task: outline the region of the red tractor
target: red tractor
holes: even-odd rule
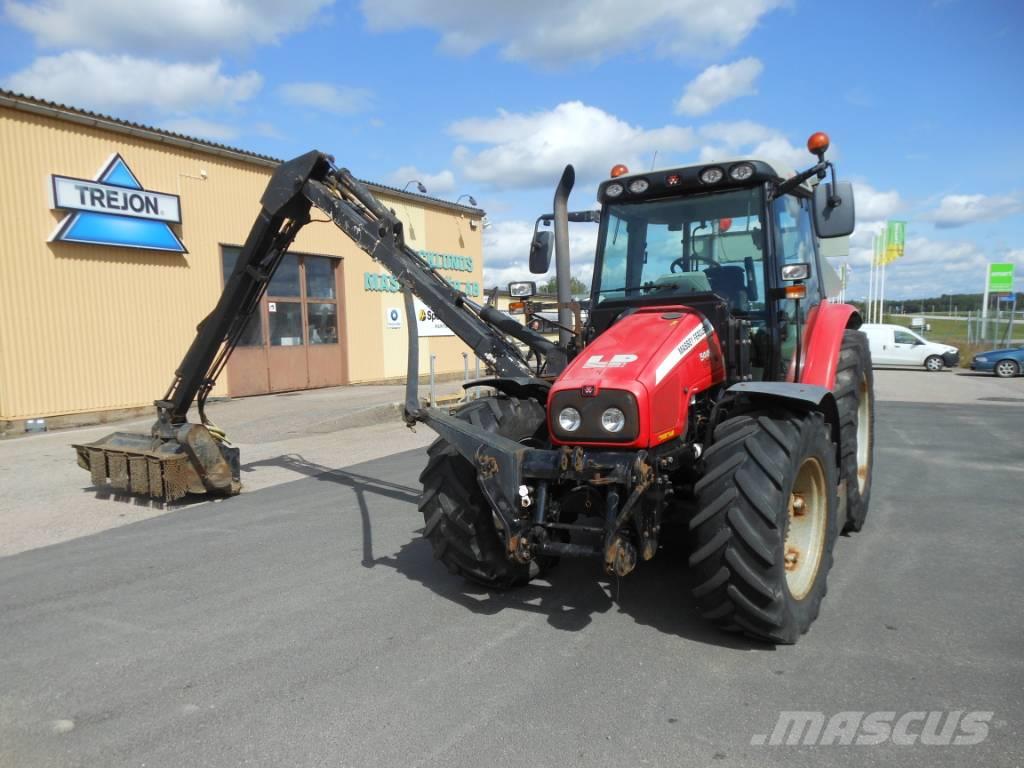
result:
[[[798,175],[754,159],[631,174],[621,165],[599,187],[600,215],[567,211],[574,171],[567,167],[555,195],[553,213],[540,218],[531,249],[531,270],[546,273],[555,248],[560,338],[558,344],[453,288],[404,242],[400,222],[367,189],[325,155],[312,152],[280,166],[262,199],[263,209],[217,307],[204,322],[163,401],[150,436],[119,433],[75,449],[96,482],[168,500],[192,493],[237,493],[239,456],[205,420],[204,400],[294,235],[316,206],[401,281],[409,314],[416,294],[488,365],[490,376],[472,383],[495,393],[454,409],[422,408],[417,393],[417,324],[410,323],[407,422],[424,422],[440,435],[430,448],[419,506],[435,555],[449,570],[492,588],[521,586],[564,557],[595,557],[609,574],[624,576],[657,554],[662,527],[677,521],[687,526],[693,596],[704,616],[721,627],[779,644],[795,642],[817,617],[839,532],[861,530],[867,512],[872,475],[873,399],[871,360],[857,310],[826,298],[836,275],[819,252],[819,239],[849,236],[855,223],[852,186],[828,177],[827,137],[819,132],[807,142],[818,162]],[[569,295],[568,222],[597,220],[600,232],[586,323]],[[533,283],[516,283],[509,293],[528,300]],[[200,424],[186,421],[192,402],[197,401]]]

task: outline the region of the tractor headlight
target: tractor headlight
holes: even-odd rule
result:
[[[731,167],[729,171],[729,176],[735,181],[741,182],[750,179],[754,174],[754,167],[748,163],[739,163]]]
[[[559,426],[566,432],[575,432],[580,426],[582,422],[582,418],[580,413],[576,408],[570,407],[566,407],[559,412],[558,419]]]
[[[649,183],[647,179],[639,178],[641,179],[636,179],[630,182],[628,188],[632,194],[641,194],[647,191],[649,187]]]
[[[623,184],[618,183],[613,183],[608,185],[605,189],[606,196],[615,198],[621,196],[624,190]]]
[[[602,414],[601,419],[602,427],[609,432],[616,433],[620,432],[625,425],[626,421],[625,413],[618,408],[612,407],[605,410]]]
[[[718,167],[708,167],[701,171],[699,178],[702,183],[707,184],[715,184],[722,180],[724,173],[722,169]]]

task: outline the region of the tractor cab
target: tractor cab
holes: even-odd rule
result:
[[[750,377],[756,380],[785,379],[796,350],[799,326],[804,325],[810,309],[825,298],[823,273],[832,269],[819,255],[816,239],[834,234],[815,232],[815,202],[819,198],[807,178],[793,184],[794,174],[762,161],[740,161],[629,174],[624,165],[616,166],[597,192],[602,208],[596,256],[588,334],[595,338],[636,307],[677,305],[695,308],[707,317],[723,340],[729,336],[729,322],[739,320],[748,325],[750,344]],[[852,191],[843,191],[850,196],[848,208],[852,212]]]

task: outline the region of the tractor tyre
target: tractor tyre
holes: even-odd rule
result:
[[[439,438],[428,448],[428,464],[419,477],[423,487],[418,506],[425,523],[424,536],[430,541],[435,558],[441,561],[449,571],[490,588],[505,589],[524,584],[539,574],[546,561],[523,564],[509,560],[491,508],[479,485],[475,468],[443,438]],[[456,416],[485,430],[518,442],[529,443],[544,436],[546,411],[536,401],[497,396],[473,401],[461,408]]]
[[[775,643],[795,643],[818,615],[832,561],[832,549],[838,533],[835,448],[829,427],[820,413],[800,414],[784,410],[749,412],[726,420],[714,431],[714,442],[704,455],[704,476],[696,483],[697,511],[689,524],[691,537],[689,562],[693,586],[692,593],[703,616],[723,629],[739,631],[758,639]]]
[[[843,335],[833,393],[836,401],[839,419],[841,444],[841,479],[846,479],[846,520],[842,533],[858,532],[862,529],[868,512],[873,474],[874,412],[873,372],[869,345],[866,335],[859,331],[847,329]]]

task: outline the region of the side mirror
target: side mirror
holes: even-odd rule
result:
[[[530,272],[534,274],[544,274],[549,271],[554,243],[553,231],[548,230],[537,230],[534,234],[530,249],[529,260]]]
[[[529,298],[537,293],[536,283],[532,281],[523,281],[521,282],[510,282],[508,285],[508,291],[511,298],[517,298],[524,299]]]
[[[852,182],[834,181],[830,183],[821,183],[815,188],[813,202],[814,224],[818,237],[824,239],[847,236],[853,232],[855,225],[855,209]]]

